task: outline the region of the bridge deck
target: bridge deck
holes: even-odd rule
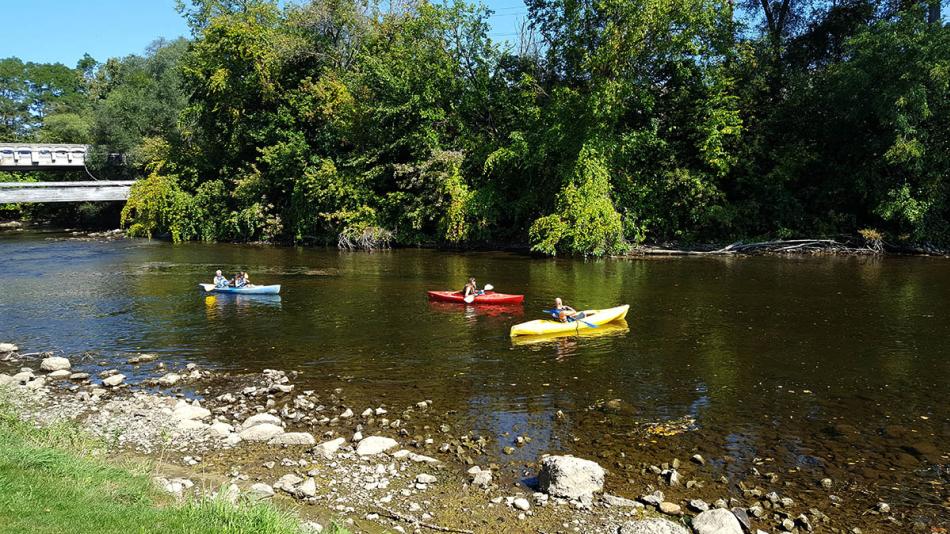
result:
[[[0,182],[0,203],[69,202],[96,201],[127,201],[133,181],[76,181],[74,182]]]

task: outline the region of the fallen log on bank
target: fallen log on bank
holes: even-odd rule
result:
[[[785,253],[808,254],[855,254],[868,255],[879,254],[884,251],[883,244],[869,242],[859,246],[853,245],[833,239],[793,239],[789,240],[777,240],[747,243],[737,242],[715,250],[695,250],[667,249],[652,247],[642,247],[634,251],[633,254],[660,256],[699,256],[749,254],[781,254]]]

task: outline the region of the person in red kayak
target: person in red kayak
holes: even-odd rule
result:
[[[552,315],[561,322],[567,322],[572,319],[576,318],[580,318],[577,311],[571,307],[563,303],[561,298],[555,298],[555,309]]]
[[[463,297],[467,297],[470,295],[474,296],[480,294],[479,290],[478,290],[475,277],[470,277],[468,282],[463,289]]]

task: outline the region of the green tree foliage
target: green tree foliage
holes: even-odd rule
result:
[[[939,2],[660,0],[526,0],[529,24],[517,47],[500,46],[489,38],[489,10],[460,0],[415,0],[397,5],[331,0],[286,3],[273,0],[196,0],[178,4],[192,31],[190,40],[158,41],[143,54],[97,62],[86,56],[75,69],[0,59],[0,138],[93,142],[103,154],[123,153],[124,166],[102,166],[101,173],[140,177],[122,219],[136,235],[169,235],[176,240],[282,241],[304,243],[437,245],[463,247],[502,242],[526,244],[542,254],[606,255],[643,242],[719,241],[768,236],[829,235],[878,228],[885,240],[950,243],[948,176],[950,31],[939,18]]]

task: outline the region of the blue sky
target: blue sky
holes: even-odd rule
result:
[[[0,12],[5,20],[0,24],[0,57],[16,56],[25,61],[44,62],[60,62],[72,67],[87,52],[97,60],[142,53],[148,44],[159,37],[172,38],[189,34],[186,25],[175,9],[176,0],[28,0],[0,0]],[[492,37],[497,40],[513,39],[516,35],[519,21],[525,19],[526,9],[522,0],[488,0],[484,3],[497,12],[492,17]]]

